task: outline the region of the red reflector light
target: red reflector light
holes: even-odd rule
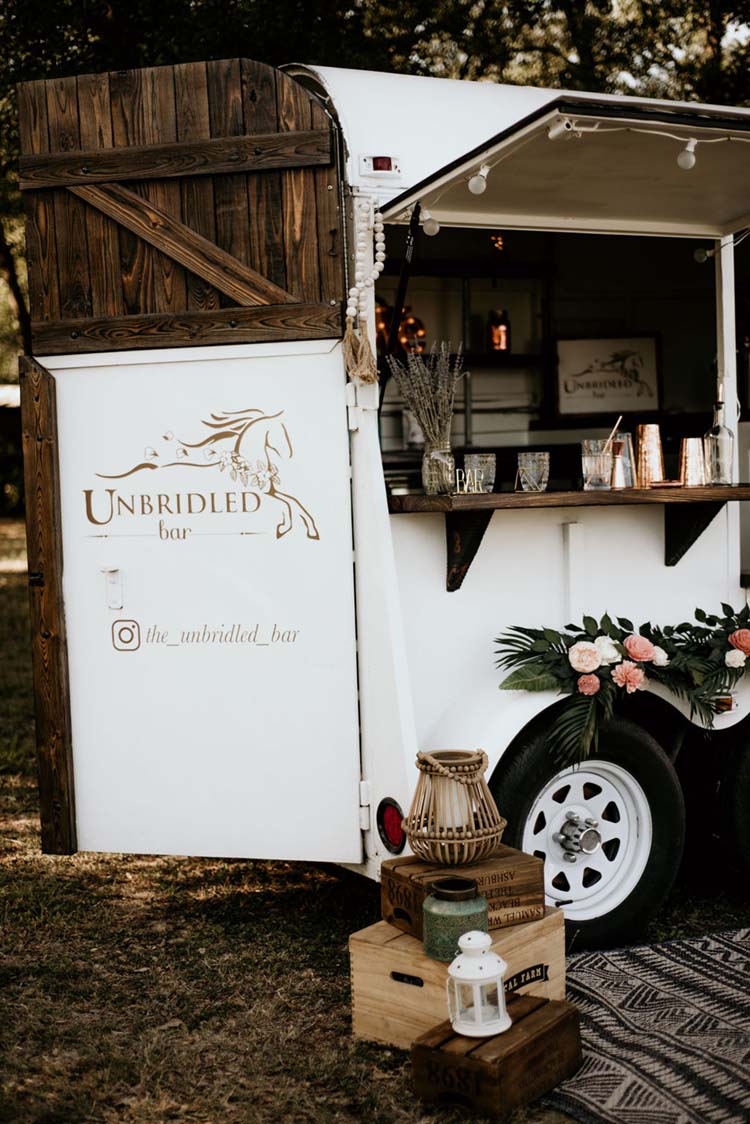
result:
[[[389,172],[393,170],[392,165],[392,158],[385,156],[374,156],[372,159],[372,165],[373,171],[382,171]]]
[[[384,809],[383,820],[384,831],[389,842],[395,846],[401,844],[404,834],[401,824],[401,817],[398,811],[393,805],[389,805]]]
[[[394,854],[399,854],[405,848],[406,838],[402,825],[403,815],[402,810],[396,801],[390,798],[385,798],[378,806],[376,821],[379,834],[382,841],[388,851]]]

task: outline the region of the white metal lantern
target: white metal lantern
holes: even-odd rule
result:
[[[510,1029],[511,1021],[506,1009],[504,989],[504,975],[507,970],[507,964],[500,956],[491,951],[492,939],[488,933],[470,930],[459,938],[460,953],[449,966],[446,984],[450,1022],[455,1032],[462,1035],[479,1037],[495,1035]]]

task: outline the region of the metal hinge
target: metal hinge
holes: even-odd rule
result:
[[[366,831],[370,829],[371,825],[370,802],[370,787],[368,781],[362,780],[359,786],[359,810],[360,826],[361,830]]]
[[[347,408],[348,427],[351,432],[356,431],[359,427],[361,411],[357,404],[357,391],[354,383],[348,382],[345,388]]]
[[[345,387],[348,416],[349,431],[356,431],[359,427],[361,420],[364,411],[379,411],[379,383],[360,383],[348,382]]]

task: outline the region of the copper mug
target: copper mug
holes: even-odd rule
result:
[[[680,483],[684,486],[702,486],[706,484],[706,474],[702,439],[698,437],[682,438],[680,456]]]
[[[637,461],[637,475],[640,488],[649,487],[656,483],[664,480],[664,466],[660,432],[658,424],[650,423],[639,425],[637,429],[637,442],[638,446]]]

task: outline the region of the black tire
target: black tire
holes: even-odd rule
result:
[[[598,752],[590,761],[611,762],[630,773],[644,791],[652,819],[652,837],[650,850],[641,878],[627,896],[608,912],[592,918],[566,923],[569,948],[611,947],[634,939],[656,912],[671,888],[680,865],[685,838],[685,811],[682,791],[673,766],[659,744],[641,726],[617,716],[602,732]],[[525,825],[535,801],[548,783],[561,769],[550,756],[545,745],[546,728],[539,722],[526,736],[521,735],[495,770],[490,786],[501,812],[509,821],[502,841],[521,849]]]

